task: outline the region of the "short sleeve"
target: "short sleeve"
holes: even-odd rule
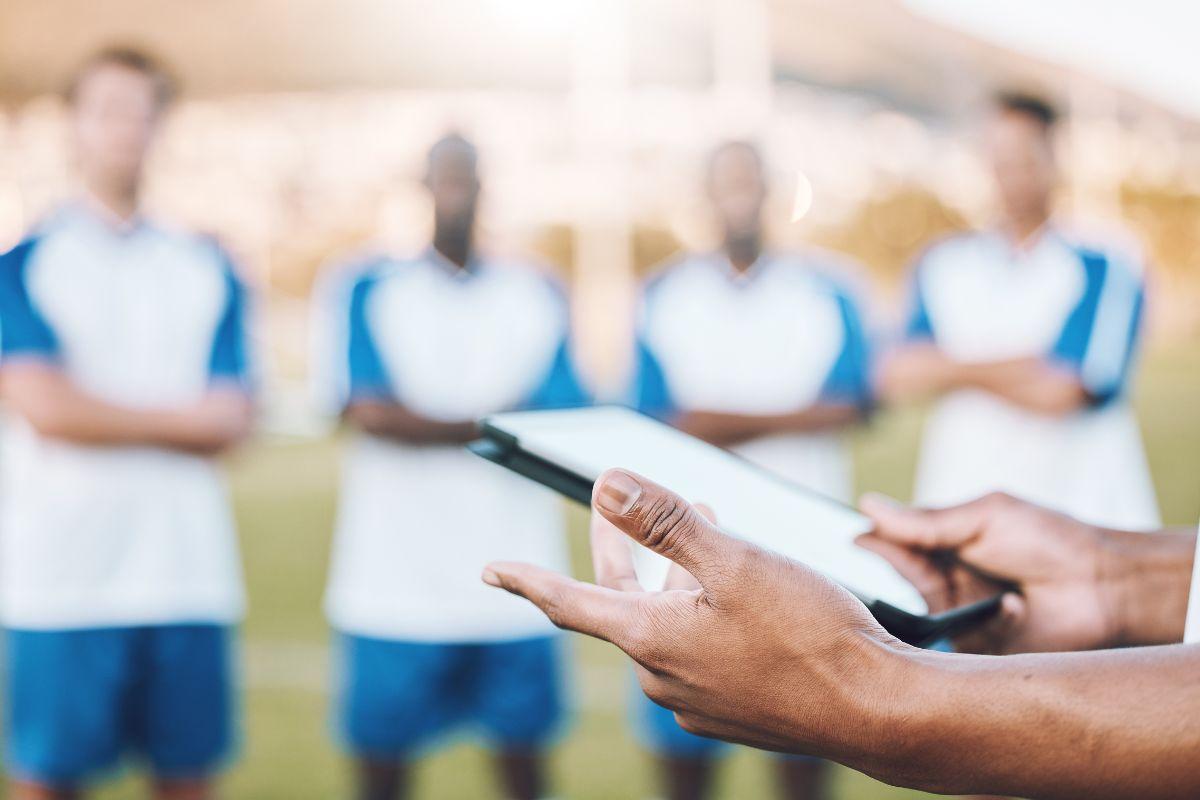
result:
[[[590,404],[590,397],[580,381],[572,356],[569,338],[565,335],[557,346],[551,365],[544,378],[524,406],[530,409],[544,409],[567,408],[584,406]]]
[[[842,347],[822,387],[820,398],[823,403],[854,405],[867,411],[873,403],[869,346],[859,310],[849,295],[839,290],[835,295],[842,329]]]
[[[643,338],[639,337],[635,343],[634,363],[631,380],[627,393],[627,404],[645,414],[660,419],[666,419],[677,411],[676,404],[671,394],[665,374],[660,362],[651,347]]]
[[[37,239],[28,239],[0,257],[0,361],[30,357],[56,361],[60,354],[59,342],[49,324],[33,303],[28,290],[28,268],[37,245]]]
[[[1085,286],[1080,299],[1068,317],[1049,355],[1049,360],[1074,372],[1095,404],[1100,405],[1119,395],[1127,384],[1131,365],[1137,349],[1144,303],[1144,288],[1138,273],[1128,266],[1097,252],[1080,251],[1085,274]]]
[[[347,379],[344,396],[345,403],[360,399],[394,399],[393,388],[372,331],[369,312],[373,289],[378,285],[378,277],[373,272],[362,276],[356,281],[350,294],[345,354]]]
[[[924,285],[924,272],[919,264],[913,269],[910,281],[909,296],[903,334],[904,341],[932,341],[935,337],[933,326],[929,313],[926,298],[926,289]]]
[[[210,380],[215,383],[232,383],[248,390],[252,384],[248,327],[249,305],[248,291],[227,257],[222,256],[225,294],[224,306],[215,331],[209,362]]]

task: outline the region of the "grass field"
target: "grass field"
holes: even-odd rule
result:
[[[296,800],[349,797],[347,772],[328,735],[329,634],[319,610],[335,499],[336,443],[324,442],[262,442],[246,450],[231,466],[252,608],[244,626],[243,675],[245,685],[243,750],[226,783],[226,796],[254,800]],[[654,795],[650,767],[629,736],[625,718],[628,674],[619,653],[612,648],[576,637],[577,674],[574,682],[578,710],[574,726],[554,756],[555,793],[562,798],[642,798]],[[1200,345],[1157,352],[1144,365],[1136,399],[1165,520],[1173,524],[1193,524],[1200,515]],[[860,464],[859,486],[906,497],[910,489],[914,449],[921,423],[918,412],[884,413],[854,441]],[[493,798],[488,761],[478,749],[465,743],[445,749],[419,770],[419,798]],[[744,750],[731,757],[721,775],[722,797],[739,799],[771,797],[771,778],[764,755]],[[919,795],[883,786],[848,770],[839,769],[835,787],[840,798],[901,798]],[[572,511],[572,540],[578,574],[587,575],[582,512]],[[101,793],[107,800],[140,797],[143,793],[137,781],[126,777]]]

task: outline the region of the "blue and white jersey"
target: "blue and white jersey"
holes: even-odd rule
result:
[[[959,390],[939,399],[926,425],[914,496],[917,503],[943,507],[995,490],[1006,491],[1098,524],[1137,529],[1158,527],[1159,517],[1138,428],[1124,395],[1135,355],[1143,303],[1142,268],[1130,258],[1077,244],[1057,230],[1048,229],[1031,248],[1019,252],[997,231],[956,236],[930,248],[916,266],[907,338],[931,341],[953,359],[969,363],[1037,357],[1076,374],[1092,400],[1091,407],[1061,418],[1029,412],[981,390]]]
[[[235,533],[223,477],[213,459],[150,447],[82,445],[42,436],[21,417],[5,415],[0,463],[0,616],[5,627],[57,629],[195,621],[234,622],[243,612],[243,596]],[[0,260],[0,367],[29,358],[53,364],[81,389],[105,401],[133,408],[169,408],[198,402],[217,381],[248,387],[245,291],[215,242],[141,221],[120,231],[81,205],[66,207]]]
[[[482,566],[494,559],[526,561],[557,570],[567,569],[563,506],[556,494],[493,465],[457,446],[417,446],[356,432],[345,452],[332,569],[326,597],[327,614],[338,630],[373,637],[422,641],[499,641],[548,634],[554,628],[529,604],[490,589],[478,579]],[[342,407],[358,398],[392,401],[428,418],[459,422],[506,409],[573,406],[587,403],[570,357],[566,297],[547,278],[522,266],[479,260],[462,272],[431,250],[410,261],[383,259],[358,272],[353,282],[329,282],[326,301],[338,309],[329,333],[336,345],[322,349],[336,358],[322,370]]]
[[[857,305],[843,285],[833,276],[837,270],[831,259],[814,254],[793,255],[765,254],[746,273],[738,274],[722,253],[687,256],[650,280],[643,294],[638,333],[638,360],[634,402],[639,409],[658,416],[692,410],[753,414],[796,412],[820,402],[869,406],[871,400],[868,348]],[[777,434],[738,444],[734,450],[757,464],[829,496],[847,501],[852,491],[852,470],[848,451],[838,431]]]

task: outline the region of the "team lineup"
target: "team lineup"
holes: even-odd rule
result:
[[[217,241],[145,217],[138,200],[143,164],[171,90],[155,63],[130,50],[98,55],[79,75],[68,100],[82,189],[0,259],[0,390],[6,409],[0,515],[0,619],[6,635],[6,764],[14,798],[75,798],[132,753],[147,767],[160,798],[208,798],[237,745],[235,643],[245,604],[232,513],[217,457],[252,434],[256,388],[250,291]],[[1003,491],[1103,527],[1150,532],[1161,524],[1138,429],[1125,395],[1136,361],[1144,302],[1143,271],[1136,252],[1076,236],[1053,219],[1055,110],[1035,98],[1006,94],[990,110],[981,144],[992,166],[1001,213],[993,227],[936,242],[913,263],[905,319],[894,331],[869,312],[856,266],[823,251],[775,249],[764,222],[769,170],[755,144],[730,140],[713,148],[702,183],[722,245],[716,251],[685,254],[655,270],[641,287],[627,382],[619,401],[830,497],[853,504],[853,462],[844,434],[882,405],[931,401],[913,500],[939,509]],[[494,754],[504,796],[532,800],[553,796],[545,757],[568,726],[571,659],[560,631],[536,606],[480,582],[482,567],[497,560],[568,572],[562,503],[557,497],[466,452],[481,417],[498,411],[579,407],[596,401],[575,361],[567,293],[537,266],[493,257],[476,242],[481,156],[469,139],[450,133],[431,145],[422,176],[435,213],[431,243],[419,254],[380,253],[328,268],[313,297],[315,404],[347,425],[325,609],[338,648],[333,729],[354,765],[359,798],[407,797],[412,763],[454,731],[477,732]],[[636,735],[660,767],[664,795],[681,799],[710,797],[724,743],[681,726],[677,713],[638,692],[630,706]],[[791,753],[777,758],[782,797],[828,798],[828,763]]]

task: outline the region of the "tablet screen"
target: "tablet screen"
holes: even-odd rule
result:
[[[928,608],[918,592],[882,558],[854,543],[857,536],[871,529],[869,520],[851,508],[792,483],[737,456],[631,410],[613,405],[579,409],[504,413],[486,418],[488,426],[515,437],[521,449],[593,482],[607,468],[618,467],[638,472],[694,502],[702,502],[713,509],[723,530],[811,566],[866,600],[879,599],[911,614],[925,614]],[[639,577],[647,588],[661,588],[668,567],[664,559],[639,547],[637,562]]]

